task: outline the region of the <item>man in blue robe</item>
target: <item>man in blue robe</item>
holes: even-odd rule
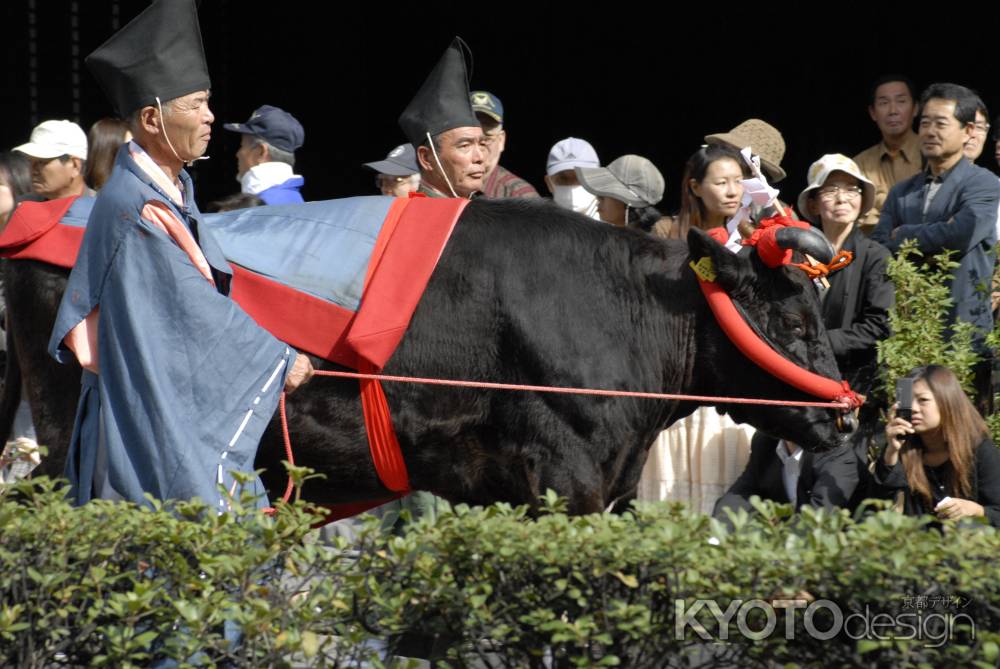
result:
[[[313,374],[309,360],[263,330],[227,296],[232,273],[210,231],[201,224],[190,178],[182,167],[205,154],[214,118],[208,106],[210,85],[194,0],[158,0],[88,57],[87,64],[123,118],[127,119],[135,139],[120,148],[112,175],[98,196],[50,338],[50,352],[60,362],[75,354],[84,368],[83,387],[66,468],[75,502],[82,504],[94,497],[144,502],[146,494],[163,500],[199,497],[221,511],[240,491],[232,472],[252,472],[257,446],[284,389],[291,392]],[[263,490],[258,479],[252,488],[264,505]]]

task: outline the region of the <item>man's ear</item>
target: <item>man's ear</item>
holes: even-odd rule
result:
[[[749,258],[742,254],[735,254],[700,229],[691,227],[688,234],[688,243],[691,261],[695,263],[706,257],[710,259],[716,276],[716,282],[729,294],[735,294],[748,282],[752,282],[754,275],[753,267]]]
[[[434,163],[431,148],[425,145],[417,146],[417,159],[422,171],[433,172],[434,170]]]
[[[876,119],[875,109],[874,106],[870,105],[868,107],[868,111],[870,118],[873,122],[877,122]]]
[[[272,162],[270,150],[266,143],[260,141],[257,145],[260,151],[261,162]]]
[[[153,135],[159,134],[162,130],[162,117],[155,106],[144,106],[139,113],[139,126],[147,133]]]
[[[72,155],[70,159],[73,165],[75,174],[74,173],[74,177],[79,176],[83,174],[83,167],[84,161],[80,158]]]

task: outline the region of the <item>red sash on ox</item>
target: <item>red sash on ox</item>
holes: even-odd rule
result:
[[[365,373],[380,372],[394,352],[406,329],[455,224],[468,200],[436,198],[395,199],[381,229],[368,265],[360,308],[353,312],[319,298],[290,288],[234,264],[232,296],[260,324],[280,339],[300,349]],[[361,380],[361,398],[371,455],[381,481],[388,490],[404,494],[410,491],[409,482],[383,389],[378,381]],[[373,503],[343,505],[345,513],[350,506],[357,513],[385,501],[377,500]],[[353,513],[341,514],[338,506],[334,515],[345,517]]]
[[[318,297],[293,289],[232,262],[234,273],[231,295],[263,328],[294,347],[365,373],[381,371],[396,349],[467,200],[419,197],[395,200],[389,208],[368,263],[359,311],[355,312]],[[22,203],[0,237],[0,257],[33,259],[68,268],[74,265],[85,228],[60,223],[76,198],[52,201]],[[410,491],[409,481],[383,389],[378,381],[360,381],[362,406],[373,463],[384,486],[396,494],[386,500],[336,505],[332,517],[349,517]]]

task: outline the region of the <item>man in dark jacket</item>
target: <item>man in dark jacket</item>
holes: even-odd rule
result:
[[[852,444],[844,444],[824,453],[806,452],[797,445],[757,432],[751,443],[751,454],[746,468],[737,480],[715,504],[713,515],[725,519],[725,509],[751,509],[750,499],[753,495],[780,503],[791,503],[798,510],[804,505],[826,508],[848,507],[859,481],[858,461]]]
[[[953,300],[951,323],[959,320],[971,323],[980,329],[976,341],[984,354],[983,337],[993,329],[989,288],[996,258],[990,253],[996,242],[997,213],[1000,202],[1000,184],[993,174],[972,164],[963,154],[963,148],[975,132],[976,109],[979,103],[977,94],[963,86],[945,83],[932,85],[922,94],[919,132],[921,151],[927,163],[926,170],[892,187],[872,238],[895,253],[905,240],[914,239],[923,255],[929,256],[948,250],[956,251],[954,258],[960,264],[952,273],[951,293]],[[975,368],[975,382],[979,408],[988,410],[992,406],[991,360],[985,358]]]

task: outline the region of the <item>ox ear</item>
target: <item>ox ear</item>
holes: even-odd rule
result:
[[[754,273],[752,262],[747,255],[734,253],[725,247],[702,230],[691,227],[688,234],[688,243],[691,260],[696,263],[702,258],[706,257],[710,258],[716,274],[716,282],[728,293],[733,295],[752,284]]]

